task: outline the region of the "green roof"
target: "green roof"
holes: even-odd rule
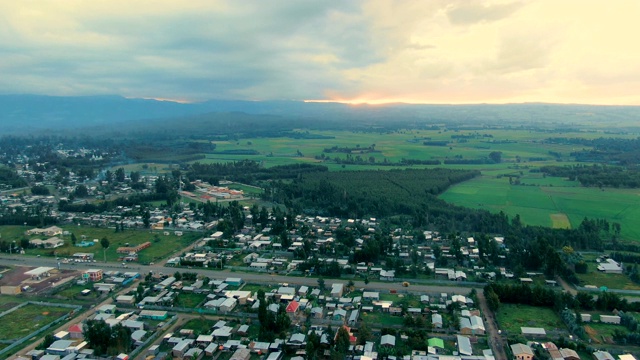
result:
[[[428,340],[428,346],[433,347],[438,347],[444,349],[444,342],[442,339],[438,338],[431,338],[429,339]]]

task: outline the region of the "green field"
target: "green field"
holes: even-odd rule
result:
[[[509,129],[496,129],[461,131],[437,130],[410,130],[385,133],[338,131],[312,131],[313,134],[334,137],[328,139],[259,138],[234,141],[216,141],[216,153],[205,154],[206,158],[198,161],[203,163],[236,161],[247,159],[258,161],[267,167],[297,163],[313,163],[325,165],[332,171],[406,168],[406,165],[386,166],[379,165],[385,160],[395,163],[403,159],[426,160],[440,160],[443,164],[436,166],[416,165],[415,168],[438,167],[480,170],[484,176],[452,187],[441,196],[443,200],[467,207],[484,209],[495,212],[502,211],[511,217],[519,214],[525,224],[564,228],[576,227],[584,218],[604,218],[622,224],[622,237],[627,240],[640,239],[640,224],[634,220],[640,215],[640,189],[606,189],[584,188],[577,182],[560,178],[546,177],[539,173],[530,171],[546,165],[572,165],[570,153],[578,149],[571,145],[544,143],[545,139],[556,137],[576,137],[590,139],[613,136],[597,130],[576,132],[556,133]],[[364,164],[339,164],[332,160],[336,157],[344,159],[347,154],[323,151],[334,146],[356,149],[368,147],[375,143],[375,152],[365,152],[353,151],[351,156],[360,156],[368,162],[371,157],[376,162]],[[476,159],[485,158],[493,151],[502,152],[502,162],[495,164],[465,165],[443,165],[446,159]],[[257,151],[257,155],[235,155],[218,153],[238,149]],[[426,140],[433,141],[446,141],[446,146],[427,146],[422,143]],[[510,184],[506,175],[518,175],[522,185]],[[324,162],[316,158],[323,154],[331,160]],[[633,139],[634,134],[614,136]],[[559,154],[559,158],[554,157],[550,152]],[[296,156],[298,151],[304,156]]]
[[[97,243],[90,247],[78,247],[72,245],[70,236],[58,236],[65,240],[64,246],[54,249],[27,249],[25,254],[30,255],[53,256],[66,257],[78,252],[89,253],[94,253],[97,261],[103,260],[105,255],[99,241],[105,236],[109,241],[111,246],[105,251],[107,261],[117,261],[121,255],[116,252],[117,248],[123,246],[128,242],[131,247],[148,241],[152,243],[150,247],[141,251],[139,255],[139,263],[145,263],[154,262],[176,254],[178,250],[183,248],[204,236],[202,233],[192,232],[184,232],[183,236],[176,236],[173,231],[169,231],[169,235],[164,235],[164,231],[156,231],[132,229],[116,233],[114,229],[83,226],[60,226],[64,229],[75,234],[78,243],[82,241],[83,234],[88,241],[98,239]],[[42,237],[36,236],[26,236],[24,232],[28,229],[23,226],[0,226],[0,233],[5,240],[15,240],[19,243],[22,238],[33,239]]]
[[[29,304],[0,318],[0,322],[3,324],[0,328],[0,339],[4,340],[19,339],[33,332],[59,318],[65,314],[69,313],[71,309],[59,307]]]
[[[496,314],[498,325],[503,332],[507,332],[508,335],[521,335],[521,327],[542,327],[546,330],[561,329],[566,329],[561,319],[549,308],[515,304],[501,304]]]
[[[361,320],[365,322],[372,328],[379,328],[388,326],[401,325],[403,324],[403,316],[394,316],[387,313],[376,312],[372,313],[370,312],[366,312],[361,314]]]
[[[591,285],[599,287],[605,286],[611,289],[640,290],[640,285],[633,282],[631,280],[626,274],[607,274],[597,271],[597,264],[595,261],[595,256],[585,256],[585,261],[588,267],[586,274],[580,274],[576,273],[576,275],[583,285]]]
[[[443,200],[466,207],[484,209],[494,212],[502,211],[511,217],[519,214],[523,223],[531,225],[554,226],[560,228],[568,228],[577,227],[584,218],[604,218],[621,224],[623,238],[629,240],[640,240],[640,224],[636,220],[640,213],[640,189],[602,189],[580,187],[578,183],[555,178],[542,178],[537,174],[525,174],[522,180],[526,184],[533,183],[537,185],[511,185],[508,178],[484,175],[478,178],[453,186],[440,196]]]
[[[195,308],[206,299],[207,294],[185,293],[180,293],[177,300],[176,306],[180,307],[191,308]]]

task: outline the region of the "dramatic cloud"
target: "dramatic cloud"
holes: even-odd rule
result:
[[[640,31],[640,2],[627,0],[609,2],[566,0],[513,1],[421,0],[409,1],[367,0],[338,3],[331,1],[235,1],[213,0],[167,1],[44,0],[7,2],[0,3],[0,85],[3,93],[32,93],[58,95],[118,94],[126,96],[196,101],[210,99],[303,99],[385,102],[455,103],[540,101],[615,104],[640,104],[640,71],[636,69],[640,56],[640,44],[634,38]]]

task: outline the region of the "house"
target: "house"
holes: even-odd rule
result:
[[[155,320],[166,320],[168,316],[168,312],[166,311],[146,310],[142,310],[139,315],[141,318],[145,318]]]
[[[460,354],[469,356],[473,354],[473,349],[471,345],[470,339],[466,336],[456,335],[458,351]]]
[[[370,292],[366,291],[364,292],[362,297],[364,300],[375,301],[379,300],[379,292]]]
[[[614,315],[600,315],[600,322],[610,324],[620,324],[621,319],[620,316]]]
[[[224,282],[230,285],[234,286],[238,286],[242,285],[243,282],[241,278],[226,278]]]
[[[69,340],[57,340],[52,343],[45,351],[47,354],[52,355],[57,355],[62,357],[67,355],[69,352],[68,348],[72,347],[73,341]]]
[[[72,339],[83,339],[83,330],[82,325],[78,324],[73,324],[68,328],[69,338]]]
[[[603,351],[597,351],[593,353],[594,360],[615,360],[615,359],[609,352]]]
[[[195,341],[192,339],[183,339],[175,345],[172,349],[172,354],[174,357],[183,358],[186,353],[189,349],[193,343]]]
[[[564,360],[580,360],[580,358],[576,351],[571,349],[565,348],[560,348],[559,351]]]
[[[359,310],[356,309],[352,311],[348,320],[347,323],[349,326],[353,326],[357,323],[359,315]]]
[[[94,282],[102,280],[103,276],[103,271],[100,269],[89,269],[84,272],[83,277],[84,279],[88,279],[90,281]]]
[[[546,332],[544,328],[525,327],[521,327],[521,331],[523,336],[528,339],[533,338],[542,338],[546,337]]]
[[[314,317],[312,318],[321,319],[323,318],[323,308],[319,307],[313,307],[311,310],[311,315]]]
[[[246,348],[238,348],[229,359],[230,360],[249,360],[251,357],[251,353],[250,349]]]
[[[395,347],[396,343],[396,339],[394,335],[386,334],[388,335],[383,335],[381,338],[380,345],[384,347]]]
[[[433,349],[433,350],[428,352],[433,353],[437,353],[440,351],[444,350],[445,346],[444,344],[444,340],[439,338],[429,338],[428,341],[428,347]]]
[[[344,284],[340,283],[334,283],[336,284],[332,284],[331,295],[331,297],[338,298],[342,297],[344,289]]]
[[[393,270],[388,271],[384,270],[381,270],[380,273],[380,280],[387,281],[394,281],[395,277],[395,271]]]
[[[116,309],[116,305],[109,304],[105,304],[105,305],[100,306],[97,310],[98,313],[113,314],[114,314]]]
[[[519,343],[515,344],[510,345],[513,354],[515,359],[518,360],[532,360],[534,356],[533,350],[527,345]]]
[[[623,269],[621,265],[619,263],[612,259],[609,258],[604,261],[599,263],[598,267],[597,265],[597,270],[604,273],[617,274],[621,274],[623,273]]]
[[[432,314],[432,325],[436,328],[442,328],[443,326],[443,322],[442,315],[438,314],[439,313],[436,313]]]
[[[184,358],[185,359],[198,359],[200,358],[203,351],[202,349],[195,347],[196,348],[191,348],[185,353]]]
[[[143,344],[144,341],[143,340],[147,333],[145,330],[137,330],[133,332],[132,331],[131,338],[135,346],[139,346]]]
[[[291,314],[293,314],[292,315],[297,313],[300,305],[299,302],[295,301],[290,301],[286,308],[286,313]]]

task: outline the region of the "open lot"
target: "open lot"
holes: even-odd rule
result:
[[[363,312],[361,315],[361,320],[367,323],[369,327],[374,328],[380,328],[390,326],[399,325],[403,325],[403,318],[400,316],[393,316],[387,313],[375,312]]]
[[[96,261],[101,261],[105,258],[99,241],[105,236],[111,244],[106,251],[106,261],[117,261],[121,255],[117,253],[117,248],[123,246],[135,246],[148,241],[152,243],[151,247],[143,250],[139,253],[139,262],[144,264],[161,260],[177,253],[181,249],[203,237],[203,233],[193,232],[184,232],[182,236],[176,236],[173,231],[169,231],[169,235],[164,235],[164,231],[154,231],[138,229],[129,229],[116,233],[114,229],[83,226],[60,226],[65,230],[75,234],[78,243],[82,241],[83,236],[89,241],[96,240],[95,245],[88,247],[73,246],[70,236],[58,236],[66,241],[64,246],[54,249],[45,249],[39,248],[26,250],[26,255],[33,255],[67,257],[79,252],[86,253],[94,253]],[[20,226],[1,226],[0,231],[4,239],[16,240],[18,244],[23,237],[27,239],[44,238],[41,236],[25,236],[26,227]]]
[[[4,340],[19,339],[29,334],[50,323],[71,311],[71,309],[59,307],[29,304],[0,318],[2,325],[0,328],[0,339]]]
[[[510,335],[517,335],[521,334],[521,327],[541,327],[548,331],[558,329],[563,330],[567,329],[560,318],[549,308],[531,306],[516,304],[501,304],[496,314],[499,328],[503,331]]]

